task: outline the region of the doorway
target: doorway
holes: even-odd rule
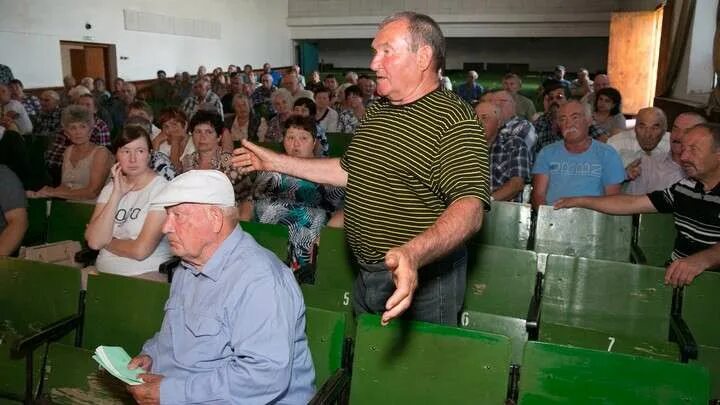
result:
[[[104,80],[106,84],[111,83],[117,76],[117,62],[115,45],[111,44],[88,43],[69,41],[60,41],[63,77],[70,75],[74,77],[78,81],[85,77],[100,78]]]

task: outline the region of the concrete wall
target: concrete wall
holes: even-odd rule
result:
[[[249,63],[258,68],[266,61],[276,66],[290,65],[294,62],[293,48],[286,23],[288,0],[166,0],[143,1],[137,0],[0,0],[0,51],[2,63],[11,67],[15,75],[23,81],[26,87],[60,86],[62,82],[62,61],[59,40],[116,44],[118,75],[129,80],[154,78],[156,69],[164,69],[171,75],[178,71],[186,70],[194,73],[200,64],[206,65],[210,70],[214,67]],[[125,30],[123,13],[125,9],[140,11],[185,19],[200,19],[220,24],[220,39],[213,39]],[[94,27],[87,31],[84,26],[87,21]]]

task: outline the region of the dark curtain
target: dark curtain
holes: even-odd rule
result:
[[[660,50],[660,58],[658,62],[658,71],[656,91],[656,96],[662,97],[666,97],[670,96],[676,83],[678,74],[684,57],[685,50],[688,46],[688,38],[694,15],[696,0],[668,0],[665,5],[663,16],[663,22],[661,43]],[[678,16],[676,25],[673,24],[674,16]]]

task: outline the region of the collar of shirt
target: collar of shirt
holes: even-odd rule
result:
[[[202,275],[217,283],[226,265],[231,253],[237,249],[239,245],[246,236],[239,226],[236,226],[232,233],[224,240],[205,265],[202,270],[200,270],[190,264],[183,261],[182,266],[191,272],[195,277]]]

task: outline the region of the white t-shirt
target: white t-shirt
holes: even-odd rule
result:
[[[626,167],[635,160],[647,155],[642,149],[637,141],[636,135],[634,129],[628,129],[608,138],[607,144],[613,147],[620,155],[623,161],[624,168]],[[663,157],[667,155],[670,151],[670,136],[669,132],[666,132],[661,139],[657,146],[651,151],[651,155],[655,155]]]
[[[113,228],[113,237],[117,239],[136,239],[141,232],[150,207],[150,203],[167,185],[168,181],[161,176],[157,176],[141,190],[128,192],[120,201],[115,216]],[[134,259],[118,256],[105,249],[101,250],[96,260],[96,268],[101,272],[132,276],[152,271],[157,271],[160,264],[172,257],[167,239],[164,235],[153,253],[144,260],[138,261]],[[112,180],[102,190],[96,203],[107,203],[112,192],[113,186]]]

